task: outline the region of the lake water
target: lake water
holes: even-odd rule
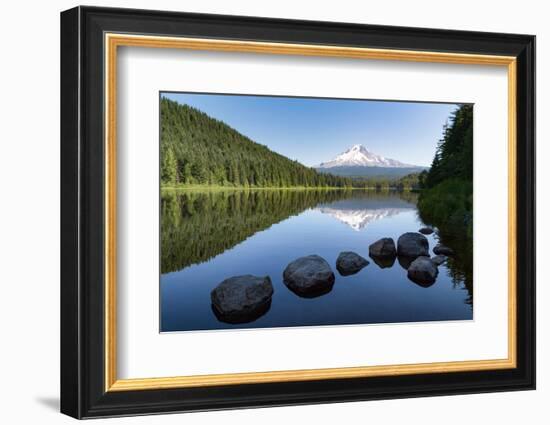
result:
[[[397,260],[390,268],[381,268],[368,256],[370,244],[383,237],[397,238],[405,232],[415,232],[423,225],[416,208],[416,194],[354,190],[268,190],[196,192],[198,191],[161,191],[161,328],[163,332],[197,330],[327,325],[389,323],[472,319],[473,312],[471,247],[466,250],[464,243],[448,237],[444,240],[442,231],[429,235],[430,253],[439,239],[455,250],[456,256],[440,266],[437,280],[430,287],[421,286],[408,279],[406,270]],[[210,292],[221,282],[228,277],[245,274],[270,277],[275,291],[269,309],[260,317],[248,323],[232,324],[219,320],[212,310]],[[330,264],[337,278],[331,291],[315,298],[301,298],[287,288],[282,277],[285,267],[296,258],[312,254],[320,255]],[[334,265],[341,251],[353,251],[369,260],[370,264],[355,275],[342,277]]]

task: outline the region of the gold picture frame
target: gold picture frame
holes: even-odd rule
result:
[[[516,58],[511,56],[501,56],[402,50],[398,50],[274,43],[135,35],[107,33],[105,37],[105,66],[106,80],[105,91],[107,124],[105,133],[106,169],[105,203],[106,207],[105,260],[106,267],[105,282],[105,348],[105,391],[125,391],[277,382],[403,375],[425,373],[458,372],[516,368],[516,248],[516,134],[515,130],[516,110]],[[502,359],[355,367],[260,372],[186,376],[117,379],[116,368],[116,219],[116,139],[117,52],[119,47],[140,47],[232,52],[352,58],[360,60],[384,60],[478,65],[506,67],[508,75],[508,201],[508,227],[509,231],[508,254],[508,358]]]

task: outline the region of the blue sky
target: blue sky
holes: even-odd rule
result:
[[[283,155],[311,167],[331,159],[351,146],[360,143],[375,153],[410,164],[430,166],[442,129],[451,112],[457,108],[455,104],[325,99],[258,96],[175,93],[162,93],[164,97],[192,106],[219,120],[223,121],[241,133]]]

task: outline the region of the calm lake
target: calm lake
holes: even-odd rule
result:
[[[421,286],[408,279],[406,270],[398,260],[390,267],[380,268],[369,256],[369,245],[383,237],[397,238],[405,232],[415,232],[424,225],[419,216],[416,206],[417,195],[413,193],[383,192],[356,190],[273,190],[221,191],[163,190],[161,198],[161,272],[160,283],[161,332],[197,330],[407,322],[455,320],[469,320],[473,318],[472,253],[465,243],[447,236],[442,228],[428,236],[431,252],[439,238],[457,254],[440,267],[437,279],[430,287]],[[270,307],[262,316],[248,323],[232,324],[219,321],[211,306],[210,292],[224,279],[243,274],[270,276],[274,290]],[[315,298],[301,298],[283,284],[282,272],[293,259],[311,254],[320,255],[330,264],[337,278],[331,291]],[[370,264],[354,275],[342,277],[334,264],[341,251],[353,251],[369,260]]]

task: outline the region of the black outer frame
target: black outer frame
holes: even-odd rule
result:
[[[283,405],[288,405],[535,389],[535,40],[535,36],[336,23],[109,8],[77,7],[61,13],[61,412],[76,418],[82,418]],[[104,49],[103,32],[113,32],[327,45],[517,56],[517,339],[517,368],[507,370],[443,373],[279,383],[269,383],[193,388],[115,392],[104,392],[104,134]]]

